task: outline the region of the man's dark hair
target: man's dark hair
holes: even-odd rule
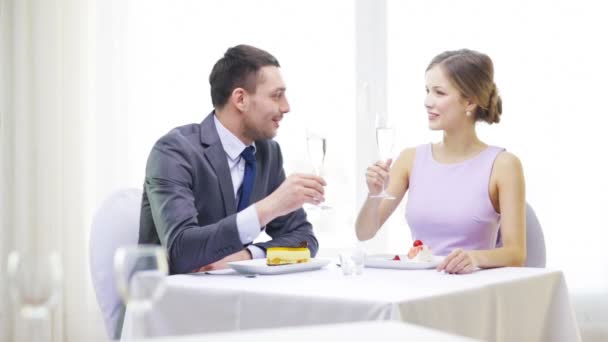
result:
[[[227,50],[222,58],[217,61],[212,70],[209,79],[211,90],[211,95],[213,106],[217,109],[221,109],[227,102],[232,92],[236,88],[242,88],[251,93],[255,93],[257,84],[258,72],[263,66],[273,66],[280,67],[279,63],[276,58],[269,53],[265,51],[249,45],[238,45]]]

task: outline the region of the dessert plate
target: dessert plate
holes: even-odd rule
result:
[[[266,263],[266,258],[262,259],[256,259],[232,262],[227,265],[239,273],[248,274],[273,275],[280,274],[315,270],[320,269],[330,263],[330,260],[326,259],[312,258],[309,262],[303,263],[285,265],[269,266]]]
[[[399,255],[402,260],[392,260],[395,255],[393,254],[380,254],[376,255],[372,255],[366,256],[365,261],[365,267],[374,268],[403,269],[428,269],[437,267],[445,257],[443,256],[434,256],[432,261],[428,262],[410,261],[409,260],[406,255]]]

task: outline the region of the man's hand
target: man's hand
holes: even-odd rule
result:
[[[301,208],[304,203],[318,204],[324,201],[324,187],[326,183],[322,177],[308,174],[293,174],[288,177],[273,193],[255,204],[261,226],[264,226],[275,218],[284,215]]]
[[[248,260],[253,258],[249,250],[245,248],[245,249],[227,256],[217,261],[194,270],[193,269],[193,273],[199,272],[203,272],[215,270],[224,269],[228,267],[226,263],[235,261]]]

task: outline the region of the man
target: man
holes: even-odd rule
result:
[[[161,244],[167,248],[171,274],[226,268],[228,262],[265,257],[265,249],[272,246],[296,246],[303,242],[307,243],[313,257],[318,249],[318,243],[302,207],[304,203],[318,204],[324,200],[324,179],[313,175],[298,174],[285,178],[279,145],[273,140],[284,114],[289,113],[289,105],[285,94],[286,88],[282,78],[278,61],[269,53],[251,46],[241,45],[229,49],[214,66],[209,78],[214,109],[201,123],[177,127],[158,140],[150,153],[147,163],[141,214],[139,243]],[[264,228],[272,240],[262,243],[251,244]]]

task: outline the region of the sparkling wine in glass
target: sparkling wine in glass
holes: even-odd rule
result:
[[[323,176],[324,163],[327,150],[327,139],[324,137],[318,134],[310,132],[307,132],[307,146],[309,159],[313,167],[315,175],[319,176]],[[325,210],[326,209],[330,209],[331,207],[324,203],[322,203],[311,207]]]
[[[132,318],[132,330],[127,332],[131,337],[138,338],[145,337],[146,333],[145,320],[145,315],[160,298],[164,292],[165,286],[165,278],[168,273],[168,266],[167,257],[165,251],[162,247],[154,245],[138,245],[118,248],[114,257],[114,268],[118,291]]]
[[[379,115],[376,119],[376,142],[378,150],[379,155],[382,160],[386,162],[392,156],[392,152],[394,141],[394,131],[393,126],[389,125],[385,117]],[[375,198],[380,198],[392,200],[396,198],[389,194],[386,190],[387,183],[383,182],[382,187],[382,191],[378,194],[369,196]]]

